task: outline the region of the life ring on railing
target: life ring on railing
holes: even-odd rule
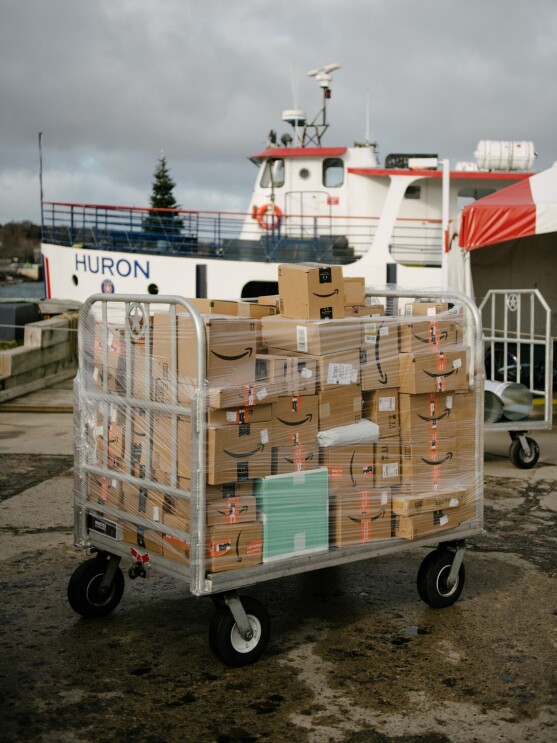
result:
[[[272,203],[268,203],[258,207],[254,206],[253,209],[252,218],[257,221],[261,229],[268,230],[275,230],[279,228],[283,213],[280,207]]]

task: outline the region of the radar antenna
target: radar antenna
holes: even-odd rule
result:
[[[289,123],[294,127],[296,139],[302,147],[312,144],[320,147],[322,138],[329,126],[327,119],[327,102],[331,97],[331,91],[330,84],[332,80],[332,72],[342,67],[337,63],[333,63],[308,71],[308,76],[315,78],[323,91],[323,105],[314,118],[309,124],[306,120],[304,112],[295,108],[295,109],[283,112],[282,120]],[[299,133],[301,128],[301,137]]]

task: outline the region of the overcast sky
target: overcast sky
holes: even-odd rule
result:
[[[389,152],[432,152],[451,161],[471,160],[479,139],[532,140],[538,153],[535,169],[549,167],[557,158],[557,2],[553,0],[341,0],[29,0],[0,0],[0,223],[24,218],[39,222],[38,133],[43,132],[44,199],[88,203],[148,205],[154,169],[163,150],[176,183],[175,195],[182,208],[245,211],[256,170],[247,157],[263,149],[270,128],[280,135],[289,128],[281,122],[281,112],[296,105],[313,117],[321,105],[320,90],[306,71],[335,61],[343,66],[334,75],[325,145],[350,145],[366,136],[369,100],[369,133],[378,143],[381,163]]]

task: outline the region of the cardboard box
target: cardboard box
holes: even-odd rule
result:
[[[126,348],[123,328],[116,326],[106,326],[98,324],[95,329],[95,335],[93,341],[93,362],[94,366],[92,372],[93,381],[103,389],[120,394],[125,390],[126,372]]]
[[[267,405],[276,400],[278,396],[275,390],[265,382],[256,382],[258,381],[247,384],[237,385],[229,385],[225,387],[211,387],[208,392],[208,402],[210,407],[214,409],[221,409],[245,407],[253,407],[260,404]]]
[[[325,388],[318,393],[319,428],[320,432],[334,427],[348,425],[361,420],[362,416],[362,395],[361,390],[358,386],[351,385],[347,386],[333,386]]]
[[[132,390],[131,390],[133,398],[147,400],[151,399],[152,360],[152,350],[146,348],[145,343],[136,343],[131,345]]]
[[[391,497],[389,488],[382,490],[359,490],[348,492],[339,492],[330,498],[330,542],[332,547],[342,548],[364,545],[376,540],[390,539],[391,535]]]
[[[408,317],[416,317],[431,316],[449,312],[450,306],[448,303],[440,302],[430,302],[414,301],[416,302],[406,303],[404,315]]]
[[[190,455],[191,439],[191,421],[189,417],[176,416],[176,424],[173,423],[173,417],[169,414],[162,414],[158,413],[153,415],[153,428],[154,434],[151,440],[152,447],[151,454],[151,464],[157,480],[166,483],[166,477],[172,470],[174,461],[176,465],[176,473],[179,478],[191,479]],[[135,456],[137,461],[137,455],[142,456],[144,449],[139,449]]]
[[[257,303],[260,305],[268,306],[275,310],[269,314],[278,314],[280,311],[280,302],[279,295],[277,294],[275,295],[262,295],[257,298]]]
[[[208,527],[206,536],[207,552],[207,572],[212,573],[249,568],[261,563],[263,550],[263,531],[261,522],[250,522],[252,523],[223,525]]]
[[[320,467],[319,458],[319,448],[317,443],[310,443],[307,444],[285,445],[272,448],[271,461],[271,475],[289,474],[316,469]]]
[[[403,441],[409,443],[427,440],[434,434],[441,438],[453,438],[456,434],[456,414],[455,405],[456,393],[450,392],[434,392],[430,393],[413,395],[400,393],[399,398],[401,429],[401,437]]]
[[[360,369],[362,390],[367,391],[385,388],[391,388],[399,386],[399,318],[386,317],[362,321],[362,345],[360,353]]]
[[[365,292],[365,279],[362,277],[344,277],[344,305],[346,306],[365,305],[366,301]]]
[[[116,509],[120,508],[121,481],[114,478],[106,477],[101,477],[89,474],[87,477],[87,487],[85,496],[87,500],[100,506],[105,506]]]
[[[206,376],[210,387],[222,387],[252,383],[255,379],[256,334],[256,324],[254,320],[218,315],[203,315],[207,343],[206,364]],[[190,402],[197,383],[197,341],[193,323],[189,313],[177,313],[175,331],[177,344],[176,351],[177,377],[175,371],[171,368],[172,318],[171,313],[157,313],[153,319],[153,379],[163,381],[157,394],[162,390],[164,399],[158,401],[173,402],[173,386],[177,386],[177,398],[179,402]]]
[[[454,346],[460,342],[460,328],[455,321],[439,320],[435,316],[426,321],[422,321],[409,323],[402,323],[400,326],[400,352],[417,353],[428,350],[435,350],[439,347]]]
[[[248,423],[270,422],[272,418],[272,404],[259,404],[255,405],[248,405],[236,408],[220,409],[209,408],[207,413],[208,426],[237,425]]]
[[[217,427],[209,427],[207,434],[207,483],[214,485],[236,481],[240,482],[269,475],[271,471],[271,452],[270,431],[269,422],[263,422]]]
[[[385,440],[382,439],[373,445],[374,449],[374,476],[375,474],[374,487],[381,489],[401,484],[401,444],[399,439],[395,438],[389,438]]]
[[[393,536],[411,540],[449,530],[475,518],[475,508],[472,504],[464,503],[454,508],[436,510],[410,516],[393,515]]]
[[[255,482],[254,487],[258,512],[263,522],[263,563],[311,553],[327,550],[329,543],[329,511],[326,469],[316,469],[309,472],[267,477]]]
[[[398,388],[391,388],[373,391],[367,391],[363,393],[363,417],[370,420],[379,426],[379,435],[381,439],[393,436],[400,436],[400,425],[398,392]]]
[[[187,301],[191,302],[200,313],[235,316],[245,318],[258,318],[272,314],[277,314],[276,306],[269,304],[251,302],[235,300],[219,300],[200,298],[191,298]]]
[[[249,568],[260,563],[262,555],[262,525],[257,521],[244,524],[223,525],[208,527],[206,534],[206,567],[208,573],[212,573]],[[181,562],[188,562],[190,558],[191,547],[189,542],[167,534],[163,539],[164,554],[167,558]]]
[[[309,369],[316,368],[316,390],[335,388],[341,386],[355,386],[359,384],[360,377],[359,358],[359,353],[357,349],[350,349],[345,351],[320,355],[305,355],[301,356],[291,351],[283,350],[281,354],[293,356],[298,359],[298,369],[307,368],[300,364],[307,359]],[[280,353],[279,349],[269,348],[270,353]]]
[[[353,387],[358,385],[360,381],[360,355],[358,349],[353,349],[327,354],[317,357],[318,367],[318,387],[320,391],[343,387]]]
[[[373,490],[375,482],[375,471],[374,444],[362,445],[336,446],[321,449],[320,460],[322,465],[327,468],[329,480],[329,493],[335,493],[340,491],[361,490]]]
[[[412,394],[461,390],[468,390],[468,368],[469,348],[461,346],[451,346],[438,351],[426,351],[419,353],[404,353],[399,355],[400,367],[400,392]]]
[[[327,354],[360,348],[362,339],[362,321],[356,318],[348,318],[341,320],[296,320],[279,315],[271,317],[266,317],[261,320],[262,341],[267,348],[278,349],[304,354],[317,355]]]
[[[318,396],[300,396],[281,397],[272,406],[272,446],[310,445],[316,443],[318,430]]]
[[[235,488],[227,490],[228,494],[224,494],[224,490],[213,487],[208,487],[206,493],[206,522],[207,526],[247,523],[256,520],[256,501],[252,493],[254,485],[250,482],[234,484]],[[178,531],[189,532],[191,528],[189,499],[176,496],[165,495],[162,508],[162,522],[165,527]]]
[[[344,317],[344,284],[341,265],[280,264],[278,268],[278,277],[280,314],[286,317],[301,319],[335,319]]]
[[[207,460],[205,470],[208,485],[215,485],[237,481],[243,481],[270,474],[271,454],[271,421],[262,422],[213,426],[207,427]],[[178,478],[191,479],[190,453],[191,443],[191,421],[189,417],[176,417],[176,439],[173,445],[173,425],[171,416],[157,413],[155,425],[156,435],[153,439],[152,456],[152,465],[158,479],[164,480],[167,474],[171,472],[174,457]]]
[[[162,532],[134,525],[127,522],[123,526],[123,541],[129,544],[137,547],[142,551],[154,554],[163,554],[163,536]]]
[[[158,523],[162,522],[163,503],[165,498],[164,493],[155,487],[151,487],[146,484],[141,486],[127,482],[122,483],[120,502],[120,509],[131,515],[144,518],[151,522]]]
[[[312,395],[316,393],[318,368],[316,359],[306,355],[290,356],[280,352],[278,353],[258,354],[256,358],[256,380],[260,383],[265,383],[267,387],[279,396],[284,395]]]
[[[415,493],[422,493],[432,490],[458,488],[459,481],[466,472],[461,469],[461,464],[457,449],[457,442],[455,438],[450,439],[440,438],[434,435],[429,439],[414,443],[403,442],[402,449],[402,484]]]
[[[403,516],[413,516],[424,513],[440,510],[446,510],[458,507],[464,503],[467,497],[467,493],[466,489],[455,489],[453,490],[442,490],[431,492],[427,492],[416,494],[397,494],[392,496],[392,507],[393,513]]]
[[[151,441],[156,438],[154,422],[156,416],[152,415],[152,425],[150,429],[149,425],[149,421],[147,413],[144,409],[136,408],[132,414],[131,431],[131,438],[129,444],[130,452],[131,474],[137,477],[145,478],[148,460],[151,450]]]
[[[363,305],[351,305],[345,306],[344,311],[345,317],[359,317],[376,318],[384,315],[384,305]]]

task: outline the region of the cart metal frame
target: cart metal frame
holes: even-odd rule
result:
[[[196,309],[187,299],[177,296],[114,295],[96,294],[89,298],[82,307],[79,324],[79,369],[74,383],[75,483],[74,529],[75,545],[108,558],[100,586],[101,594],[108,591],[122,558],[132,558],[128,577],[145,576],[153,569],[189,583],[190,591],[194,596],[208,596],[231,611],[242,640],[249,643],[254,631],[252,618],[246,614],[237,590],[259,582],[324,568],[433,545],[452,553],[448,586],[455,584],[461,568],[466,539],[483,533],[483,384],[484,376],[482,330],[478,308],[468,297],[460,293],[437,290],[420,291],[381,288],[367,290],[367,294],[393,300],[409,298],[458,303],[465,307],[471,320],[469,343],[471,347],[469,374],[470,385],[476,390],[476,415],[475,420],[476,450],[475,459],[478,493],[475,519],[463,525],[431,536],[413,540],[394,538],[349,548],[336,548],[234,571],[207,574],[205,552],[205,505],[206,493],[204,471],[207,419],[206,344],[204,323]],[[175,384],[171,405],[135,398],[131,394],[131,371],[126,364],[125,391],[120,397],[109,391],[104,373],[102,391],[88,389],[88,376],[91,371],[90,351],[85,342],[93,322],[100,323],[104,336],[102,364],[108,369],[109,305],[122,308],[125,319],[124,343],[128,353],[131,343],[143,336],[148,345],[151,340],[151,328],[148,319],[153,305],[167,307],[171,314],[171,368],[176,371],[176,314],[181,311],[190,313],[194,322],[198,355],[198,382],[190,408],[179,404]],[[191,527],[189,534],[164,527],[164,532],[190,541],[192,554],[188,565],[133,547],[119,539],[118,519],[123,519],[146,528],[153,528],[153,522],[115,509],[107,508],[100,512],[98,505],[87,501],[87,475],[95,475],[158,490],[190,501]],[[116,404],[126,410],[126,435],[130,434],[132,412],[140,407],[146,411],[148,428],[155,412],[169,413],[173,419],[171,483],[166,486],[151,480],[150,457],[148,453],[144,479],[131,475],[130,451],[126,450],[123,470],[109,469],[106,449],[100,465],[92,461],[87,450],[87,411],[89,405],[103,407],[105,432],[108,425],[109,406]],[[191,416],[191,492],[177,487],[177,416]],[[145,372],[147,384],[151,383],[151,369],[146,362]]]
[[[552,426],[553,402],[553,348],[551,332],[551,309],[539,289],[489,290],[479,306],[483,329],[485,353],[490,355],[486,371],[486,379],[495,379],[497,371],[495,367],[496,349],[502,350],[504,360],[516,356],[515,370],[511,380],[511,367],[504,363],[501,382],[513,381],[526,386],[536,400],[543,402],[543,416],[511,421],[503,420],[485,424],[485,431],[507,431],[511,437],[510,460],[519,468],[530,468],[538,462],[539,448],[535,440],[526,435],[531,430],[550,430]],[[544,374],[543,387],[537,386],[535,376],[536,349],[543,351]]]

